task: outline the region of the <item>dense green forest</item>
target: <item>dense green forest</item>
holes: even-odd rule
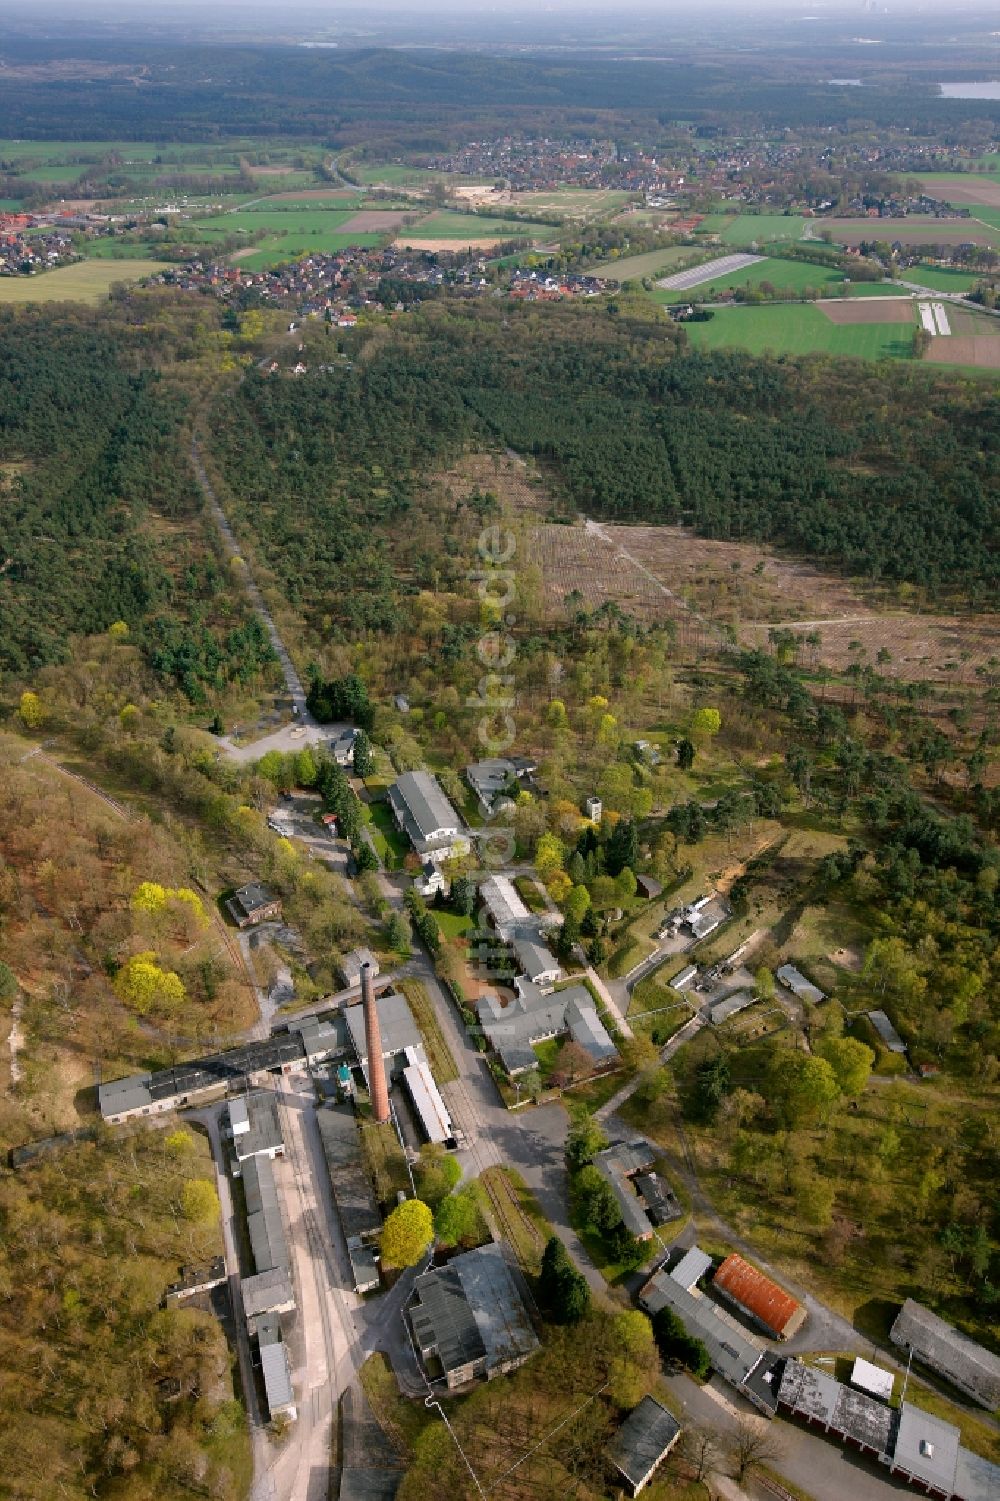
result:
[[[388,557],[402,525],[412,525],[415,473],[475,436],[537,456],[572,509],[616,520],[687,523],[706,536],[775,542],[855,576],[912,583],[975,600],[989,599],[1000,575],[1000,401],[991,389],[954,378],[833,360],[760,358],[733,352],[697,354],[684,350],[684,330],[629,309],[624,307],[501,309],[480,304],[428,307],[408,320],[405,332],[372,341],[356,364],[291,383],[251,377],[219,413],[219,450],[232,490],[253,513],[256,536],[294,603],[321,608],[345,628],[391,629],[397,619]]]
[[[6,311],[0,324],[4,353],[0,387],[0,666],[22,674],[64,657],[69,636],[97,632],[124,621],[156,671],[197,701],[207,688],[235,678],[244,683],[274,660],[270,644],[255,618],[245,617],[202,521],[202,499],[194,481],[186,449],[190,401],[182,383],[166,378],[157,365],[192,352],[199,324],[177,306],[173,321],[162,317],[155,331],[144,327],[141,316],[110,310],[100,318],[83,310]],[[164,309],[152,301],[147,311],[156,323]]]
[[[498,55],[373,47],[332,52],[277,45],[183,46],[163,39],[74,39],[70,40],[4,39],[7,63],[43,69],[54,61],[83,54],[97,63],[143,68],[143,85],[96,66],[91,78],[30,78],[11,72],[0,100],[0,137],[205,139],[220,134],[297,135],[345,143],[371,140],[372,129],[431,148],[491,119],[500,131],[509,128],[512,108],[519,112],[521,129],[535,129],[548,117],[552,128],[593,134],[596,123],[610,131],[611,116],[652,126],[672,120],[704,122],[717,131],[722,121],[853,127],[859,120],[933,134],[963,122],[997,117],[996,102],[940,99],[912,66],[895,78],[873,79],[860,103],[857,91],[830,87],[790,57],[786,68],[775,68],[771,58],[705,63],[699,55],[656,60]],[[608,120],[595,121],[595,111],[608,112]]]

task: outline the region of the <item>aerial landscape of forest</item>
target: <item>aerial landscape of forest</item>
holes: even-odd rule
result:
[[[892,1500],[893,1493],[992,1501],[1000,1494],[1000,614],[1000,78],[993,13],[758,3],[641,10],[353,8],[68,8],[0,15],[0,1368],[0,1493],[17,1501],[539,1501]]]

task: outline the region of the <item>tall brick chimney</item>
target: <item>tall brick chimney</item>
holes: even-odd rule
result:
[[[376,1005],[372,967],[366,962],[361,969],[361,981],[367,1054],[367,1068],[371,1103],[375,1120],[384,1124],[390,1120],[389,1100],[380,1029]]]

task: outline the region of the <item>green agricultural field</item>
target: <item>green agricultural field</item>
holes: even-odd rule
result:
[[[718,311],[710,322],[685,324],[690,342],[694,347],[712,349],[728,347],[743,348],[754,354],[772,353],[798,355],[818,352],[876,360],[888,358],[907,359],[912,357],[911,342],[912,329],[908,323],[839,325],[830,322],[820,309],[810,303],[725,309]]]
[[[241,231],[251,233],[261,230],[296,234],[302,236],[321,235],[338,228],[351,216],[338,202],[329,207],[312,205],[306,208],[297,208],[291,205],[286,209],[271,202],[268,207],[246,207],[219,215],[212,215],[192,221],[195,227],[217,228],[229,234]]]
[[[277,240],[268,240],[246,253],[237,252],[239,267],[251,270],[266,270],[314,252],[333,254],[349,248],[375,248],[382,240],[381,235],[369,233],[332,233],[323,238],[323,242],[303,246],[292,238]]]
[[[267,237],[240,256],[240,263],[251,269],[260,269],[316,252],[330,254],[352,246],[371,247],[380,243],[380,234],[369,232],[344,232],[343,227],[352,216],[352,210],[338,207],[280,208],[273,206],[266,209],[251,208],[190,220],[190,227],[193,239],[240,233],[252,234],[263,231]]]
[[[127,243],[117,238],[103,238],[87,241],[79,248],[91,260],[124,262],[144,258],[156,259],[158,251],[162,248],[159,241],[131,242]]]
[[[985,207],[977,206],[973,210],[973,218],[992,228],[1000,228],[1000,208],[989,206]]]
[[[407,228],[400,236],[404,241],[407,235],[415,239],[483,239],[493,237],[505,238],[551,236],[555,227],[547,224],[462,213],[441,212]]]
[[[24,182],[55,183],[75,183],[83,172],[87,170],[86,164],[76,164],[68,165],[47,165],[25,169],[22,174]]]
[[[771,258],[740,270],[716,278],[699,286],[684,290],[657,288],[652,294],[656,301],[666,304],[696,300],[711,292],[732,288],[755,288],[766,282],[777,288],[799,293],[806,288],[821,288],[827,296],[836,295],[845,283],[841,272],[815,264]]]
[[[588,268],[589,272],[598,277],[614,278],[620,281],[637,280],[664,275],[706,259],[712,258],[704,248],[698,249],[688,245],[678,245],[637,255],[608,259]]]
[[[779,240],[800,240],[807,222],[801,216],[765,214],[757,215],[743,214],[721,231],[722,242],[736,247],[747,247],[754,243]]]
[[[737,216],[733,213],[720,211],[705,215],[698,227],[698,233],[720,233],[734,222]]]
[[[946,292],[963,292],[973,289],[982,278],[977,274],[951,268],[931,267],[920,265],[900,273],[901,279],[934,290]]]
[[[14,278],[0,278],[0,303],[18,303],[64,301],[99,302],[106,296],[111,286],[121,282],[135,281],[167,268],[167,263],[147,260],[98,260],[81,261],[34,277]]]

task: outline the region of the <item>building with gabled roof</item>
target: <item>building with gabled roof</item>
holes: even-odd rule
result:
[[[260,1273],[276,1269],[288,1270],[289,1254],[271,1161],[266,1157],[255,1156],[248,1159],[243,1166],[242,1176],[252,1254],[256,1272]]]
[[[425,771],[411,771],[403,774],[387,791],[387,797],[397,825],[406,834],[417,853],[442,859],[453,853],[466,852],[469,847],[462,820],[432,774]]]
[[[684,1287],[661,1268],[652,1276],[639,1293],[639,1304],[651,1317],[664,1307],[669,1308],[682,1320],[688,1332],[704,1344],[713,1368],[725,1380],[768,1416],[773,1416],[777,1406],[777,1387],[772,1382],[757,1379],[759,1371],[770,1376],[770,1370],[766,1370],[771,1354],[733,1318],[709,1298]]]
[[[648,1483],[659,1465],[676,1443],[681,1431],[680,1424],[666,1408],[648,1394],[629,1414],[620,1427],[606,1450],[609,1462],[622,1477],[632,1496],[637,1496]]]
[[[825,999],[825,993],[811,982],[795,966],[786,963],[777,969],[776,976],[781,983],[795,994],[797,998],[814,1004],[818,1004]]]
[[[262,1155],[272,1158],[285,1152],[276,1096],[271,1091],[256,1091],[230,1099],[228,1110],[235,1162],[234,1173],[238,1176],[245,1161],[249,1158]]]
[[[538,1060],[533,1050],[534,1044],[566,1034],[588,1054],[596,1068],[618,1059],[617,1049],[602,1022],[590,991],[580,983],[546,995],[530,982],[521,981],[516,997],[505,1005],[493,994],[484,995],[475,1005],[486,1038],[511,1077],[537,1067]]]
[[[256,1332],[267,1407],[270,1418],[285,1416],[294,1420],[297,1416],[287,1349],[282,1338],[280,1324],[276,1314],[268,1314],[258,1321]]]
[[[424,1362],[435,1356],[442,1367],[448,1389],[454,1389],[482,1376],[487,1380],[521,1366],[539,1346],[525,1303],[499,1245],[489,1244],[457,1256],[441,1267],[433,1268],[416,1278],[408,1309],[414,1340]]]
[[[225,904],[237,926],[242,929],[269,920],[280,920],[282,913],[282,902],[264,885],[255,882],[244,886],[235,891]]]
[[[805,1307],[771,1279],[737,1253],[733,1253],[722,1262],[713,1279],[713,1288],[755,1322],[767,1333],[777,1339],[787,1339],[797,1331],[806,1320]]]
[[[923,1305],[908,1297],[890,1330],[890,1339],[896,1346],[912,1351],[913,1357],[941,1376],[980,1405],[991,1410],[1000,1406],[1000,1357],[960,1332]]]

